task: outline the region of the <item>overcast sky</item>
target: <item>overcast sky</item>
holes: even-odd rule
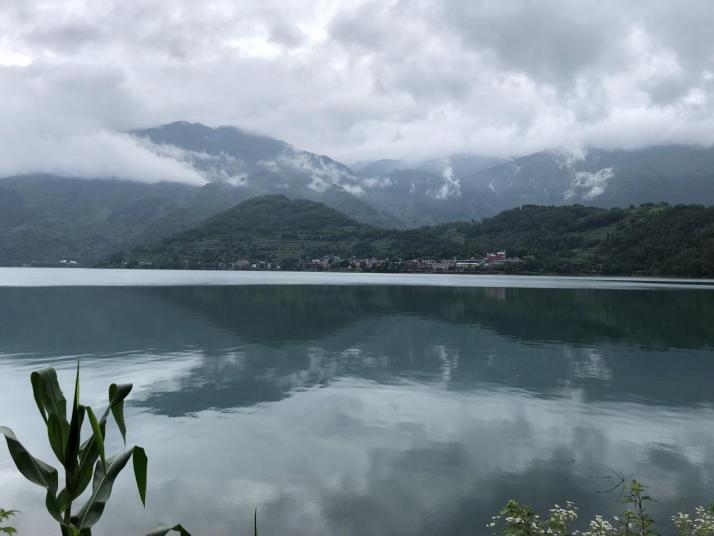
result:
[[[667,142],[714,143],[714,3],[710,0],[490,0],[327,1],[249,0],[86,0],[0,0],[0,175],[38,170],[68,171],[77,167],[80,174],[109,173],[159,178],[169,173],[197,183],[202,179],[172,160],[158,157],[115,132],[182,119],[214,125],[231,124],[284,139],[296,146],[347,161],[388,157],[415,158],[463,152],[508,156],[550,148],[586,146],[630,147]]]

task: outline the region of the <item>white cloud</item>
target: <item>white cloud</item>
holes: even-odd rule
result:
[[[589,201],[601,195],[605,192],[609,180],[615,175],[612,168],[604,168],[594,172],[580,171],[576,172],[574,177],[571,182],[571,187],[566,191],[564,196],[566,200],[571,198],[578,194],[585,200]]]
[[[341,188],[354,195],[363,195],[365,190],[357,183],[349,170],[328,159],[319,157],[300,151],[284,152],[276,161],[263,163],[264,166],[278,172],[284,166],[294,170],[299,170],[310,176],[311,180],[307,187],[317,192],[323,192],[334,186]]]
[[[592,145],[628,148],[658,143],[714,143],[714,42],[708,37],[714,22],[714,11],[707,0],[664,1],[563,0],[495,2],[491,0],[386,0],[319,0],[308,4],[295,0],[176,2],[100,0],[90,3],[72,0],[60,3],[3,2],[0,23],[0,88],[4,99],[0,115],[0,146],[31,144],[49,132],[94,137],[111,153],[105,133],[184,119],[212,124],[233,124],[284,139],[298,147],[348,161],[386,157],[416,160],[460,152],[509,156],[545,149]],[[145,155],[144,163],[155,177],[160,163]],[[46,158],[44,153],[33,154],[34,165]],[[19,170],[32,167],[14,159]],[[69,148],[81,146],[80,141],[67,142]]]
[[[385,188],[393,186],[395,182],[392,178],[388,177],[369,177],[371,178],[366,178],[361,181],[362,186],[369,189],[376,188]]]
[[[102,130],[78,135],[48,136],[37,135],[24,137],[16,143],[4,146],[7,151],[6,157],[0,160],[0,176],[20,174],[43,173],[84,178],[119,178],[149,183],[164,181],[180,182],[189,184],[202,185],[207,182],[201,175],[188,165],[172,158],[160,155],[137,143],[131,136]]]
[[[452,166],[449,160],[445,159],[444,164],[444,168],[442,172],[442,177],[444,181],[438,189],[434,190],[429,189],[426,193],[435,199],[444,200],[453,197],[457,197],[461,195],[461,185],[459,179],[454,175]]]

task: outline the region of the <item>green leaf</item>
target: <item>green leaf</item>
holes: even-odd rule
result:
[[[126,427],[123,412],[123,401],[131,391],[133,386],[132,384],[111,384],[109,388],[109,406],[103,416],[103,420],[105,419],[110,410],[123,438],[124,443],[126,444]]]
[[[101,461],[103,466],[103,470],[106,472],[106,464],[104,442],[104,436],[98,421],[91,407],[87,407],[86,410],[93,432],[94,442],[97,447]]]
[[[46,494],[45,501],[45,505],[48,512],[57,522],[62,522],[62,516],[63,508],[61,508],[53,491],[48,490]]]
[[[69,491],[74,497],[79,481],[79,462],[78,458],[80,443],[80,435],[86,408],[80,405],[73,409],[65,455],[65,469]]]
[[[54,414],[50,414],[46,421],[49,441],[52,449],[59,462],[64,465],[65,459],[64,459],[66,444],[66,428],[58,416]]]
[[[56,371],[50,367],[31,373],[31,380],[33,395],[41,415],[47,426],[48,438],[53,451],[60,462],[64,465],[65,461],[64,456],[69,426],[66,414],[66,401],[58,382]]]
[[[81,439],[81,430],[86,408],[79,403],[80,383],[80,379],[79,375],[80,371],[79,362],[78,362],[76,371],[75,386],[71,417],[65,453],[65,468],[68,492],[73,496],[79,480],[79,463],[78,458]]]
[[[11,429],[4,427],[0,427],[0,434],[4,435],[7,443],[10,454],[17,468],[24,477],[47,490],[45,503],[48,511],[56,520],[61,521],[60,511],[56,499],[58,484],[58,474],[56,469],[45,462],[31,455],[17,439]]]
[[[143,448],[139,447],[134,447],[133,462],[134,473],[137,486],[142,504],[145,508],[146,500],[147,474],[148,459]]]
[[[58,477],[57,470],[48,464],[31,455],[17,439],[11,429],[0,426],[0,434],[4,435],[7,443],[10,454],[18,470],[30,481],[45,488],[50,491],[55,495],[58,487]]]
[[[39,410],[46,423],[49,414],[56,414],[66,425],[66,400],[59,385],[55,369],[51,368],[47,368],[36,371],[31,374],[31,382],[33,389],[33,395]]]
[[[258,536],[257,521],[257,509],[258,508],[254,509],[254,536]]]
[[[95,462],[99,457],[99,449],[93,433],[80,447],[79,452],[79,460],[78,477],[72,497],[72,501],[79,496],[87,487],[91,481]],[[103,437],[106,437],[106,419],[99,421],[99,427]]]
[[[134,447],[119,455],[107,459],[107,472],[104,471],[101,463],[97,463],[94,470],[93,489],[92,494],[76,516],[71,517],[73,522],[80,530],[89,529],[99,520],[110,497],[113,485],[116,478],[134,452]]]
[[[0,521],[6,521],[20,512],[16,510],[5,510],[2,508],[0,508]]]
[[[162,526],[158,527],[145,535],[146,536],[163,536],[173,531],[178,533],[182,536],[191,536],[189,532],[179,524],[172,527]]]
[[[60,525],[62,536],[80,536],[80,532],[78,529],[71,525],[69,525],[65,523],[60,523]]]

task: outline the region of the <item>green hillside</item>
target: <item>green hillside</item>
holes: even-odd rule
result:
[[[147,184],[138,182],[115,180],[92,180],[44,175],[30,175],[0,179],[0,266],[55,263],[62,259],[73,259],[87,266],[120,250],[155,241],[191,227],[211,216],[232,206],[240,200],[235,189],[222,184],[210,184],[200,188],[174,183]]]
[[[606,209],[580,206],[541,206],[529,205],[503,212],[482,222],[456,223],[405,231],[386,230],[361,224],[322,204],[304,200],[291,200],[282,196],[265,196],[245,201],[193,228],[156,244],[116,255],[102,265],[107,266],[149,266],[159,268],[220,268],[239,261],[270,262],[287,269],[299,266],[301,260],[325,256],[338,256],[344,259],[372,257],[392,259],[478,257],[490,251],[506,249],[509,256],[521,257],[523,262],[502,268],[511,271],[573,274],[580,273],[663,275],[702,277],[714,275],[714,209],[696,205],[671,206],[650,204],[628,209]]]

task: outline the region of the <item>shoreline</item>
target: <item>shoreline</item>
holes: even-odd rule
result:
[[[583,289],[621,289],[626,290],[683,289],[714,290],[714,279],[677,278],[634,276],[570,275],[543,274],[413,273],[346,272],[338,271],[247,271],[164,269],[82,268],[24,268],[0,267],[0,287],[112,286],[116,287],[153,286],[308,285],[340,286],[346,285],[452,287]]]

